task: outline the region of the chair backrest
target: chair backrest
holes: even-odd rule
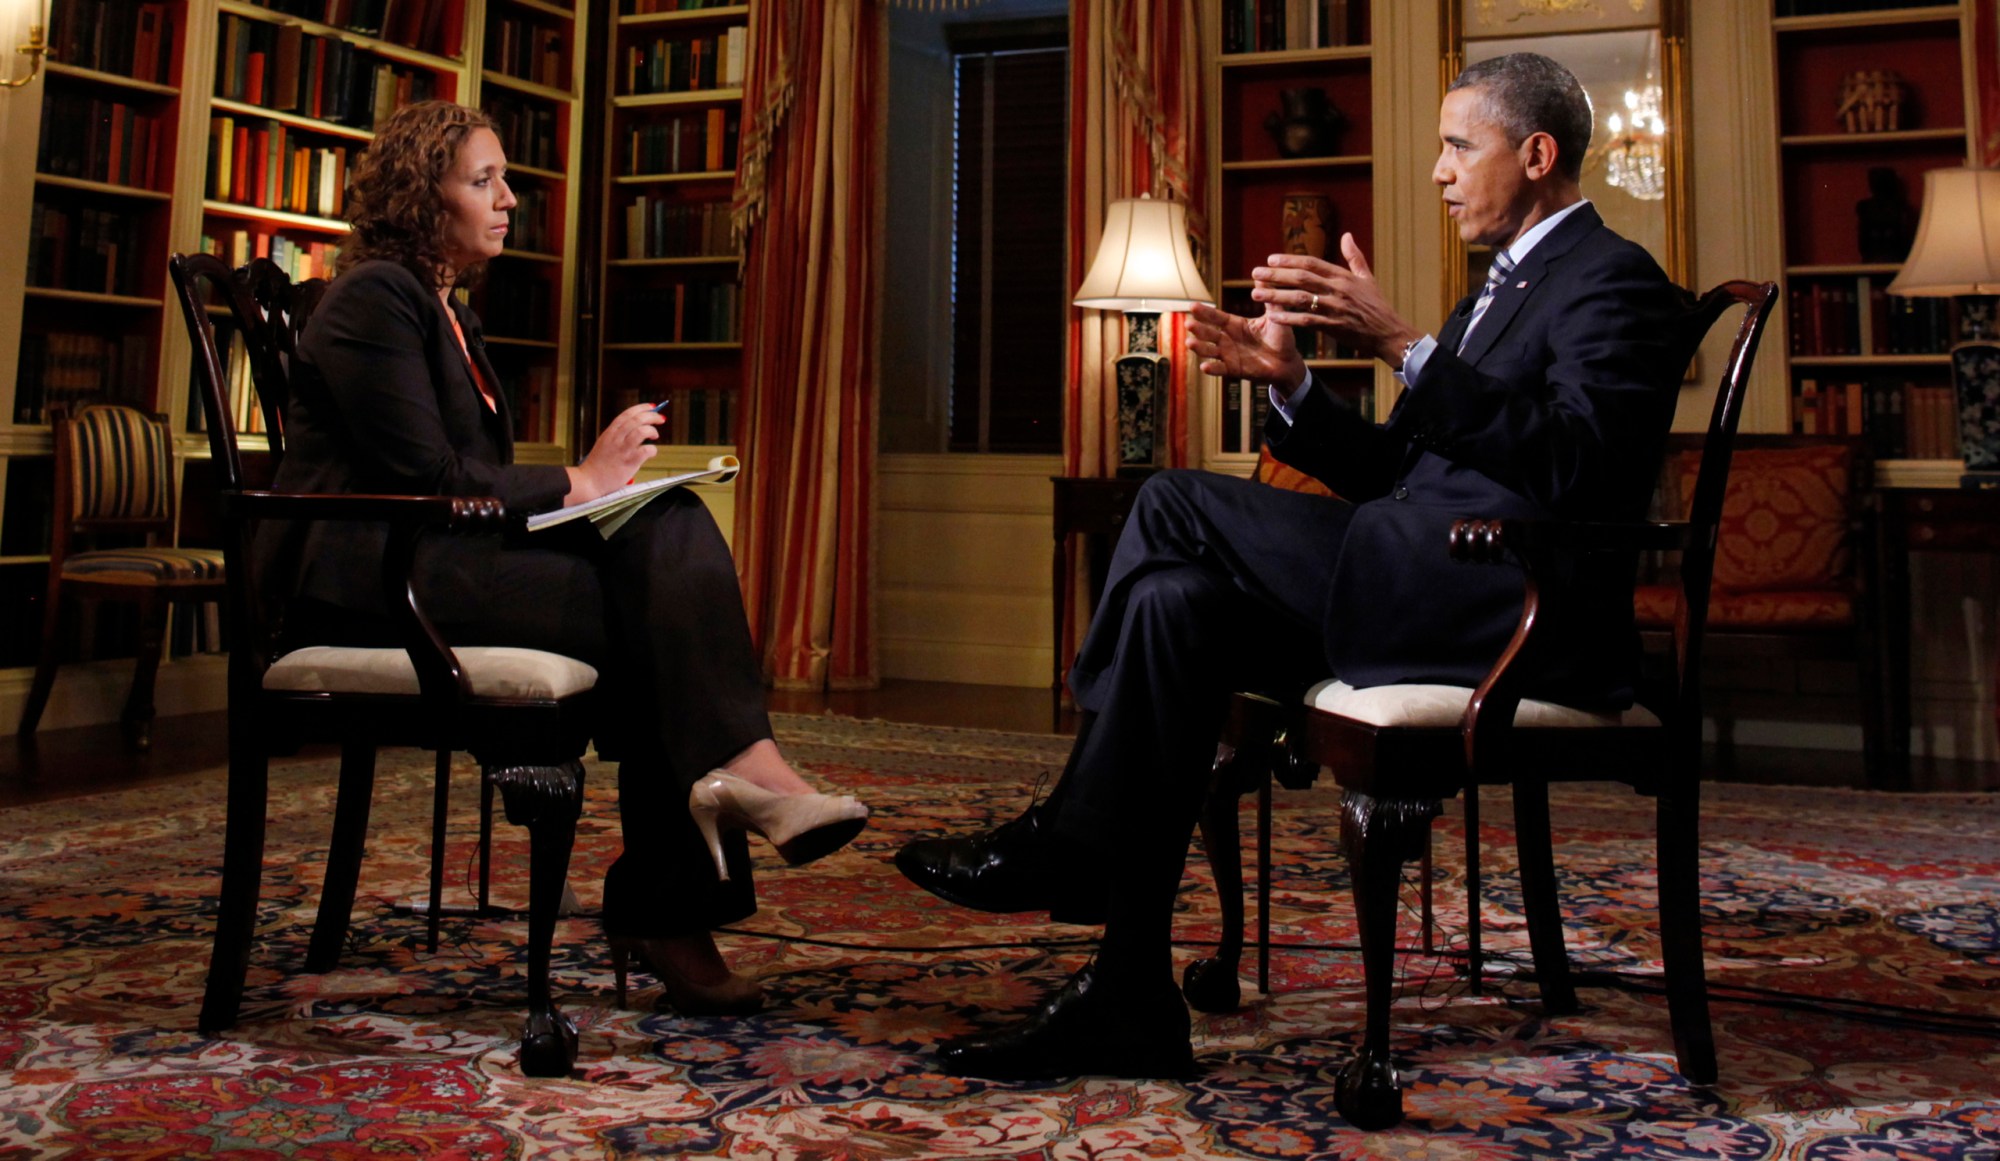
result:
[[[56,489],[51,552],[57,559],[66,554],[72,532],[127,532],[172,538],[176,513],[172,434],[166,417],[121,404],[93,403],[72,411],[60,404],[50,407]]]
[[[325,284],[317,279],[294,286],[280,268],[265,258],[236,270],[211,254],[174,254],[168,264],[193,346],[194,389],[202,405],[219,488],[224,495],[224,549],[233,622],[246,630],[232,635],[232,679],[249,681],[262,672],[271,656],[277,622],[251,569],[249,522],[231,516],[227,496],[246,489],[245,471],[228,395],[227,352],[220,350],[210,308],[212,301],[226,310],[243,339],[274,462],[284,455],[284,408],[289,403],[291,361],[304,328]]]
[[[241,268],[233,268],[211,254],[173,255],[168,263],[194,350],[194,387],[204,411],[211,449],[225,491],[244,487],[243,466],[229,397],[228,352],[220,347],[210,313],[211,303],[226,310],[242,340],[274,464],[284,456],[284,414],[291,395],[290,378],[298,340],[326,285],[318,278],[295,285],[278,265],[262,257]]]
[[[1727,482],[1748,379],[1761,336],[1779,292],[1775,282],[1730,281],[1704,293],[1687,317],[1690,359],[1701,338],[1730,307],[1740,304],[1746,307],[1718,385],[1687,516],[1689,528],[1680,568],[1680,599],[1674,627],[1675,701],[1680,721],[1698,723],[1700,658]]]

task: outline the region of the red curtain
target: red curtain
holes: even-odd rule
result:
[[[879,0],[761,0],[753,9],[734,220],[744,239],[742,428],[734,548],[750,623],[769,683],[787,689],[869,688],[878,682],[873,616],[874,527],[884,143],[885,24]]]

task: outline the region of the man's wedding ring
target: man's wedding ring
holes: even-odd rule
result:
[[[1310,313],[1317,313],[1319,308],[1319,295],[1312,295],[1310,304],[1308,309]]]

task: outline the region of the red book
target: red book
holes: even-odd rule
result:
[[[124,106],[115,104],[110,107],[108,148],[105,155],[106,159],[101,179],[112,184],[124,184],[126,177],[120,170],[120,162],[126,142],[126,120],[129,110]]]
[[[251,148],[250,131],[247,125],[240,125],[235,128],[235,136],[229,200],[238,204],[248,204],[249,174],[252,170],[253,156]]]
[[[253,51],[248,54],[246,63],[244,83],[244,99],[250,103],[261,105],[267,104],[264,82],[266,59],[264,53]]]

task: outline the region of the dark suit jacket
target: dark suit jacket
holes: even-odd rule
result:
[[[1455,564],[1445,553],[1449,529],[1460,516],[1632,521],[1645,518],[1688,352],[1679,325],[1689,301],[1643,249],[1615,234],[1587,204],[1572,213],[1533,248],[1497,294],[1462,353],[1455,353],[1474,300],[1462,301],[1438,336],[1438,344],[1384,425],[1371,424],[1324,390],[1309,392],[1289,427],[1276,415],[1266,433],[1276,457],[1319,479],[1357,506],[1343,546],[1324,623],[1327,658],[1340,678],[1358,687],[1418,681],[1475,686],[1490,668],[1519,620],[1523,589],[1518,569]],[[1630,704],[1639,648],[1632,621],[1632,559],[1591,558],[1566,574],[1562,619],[1546,627],[1548,644],[1531,693],[1571,705],[1612,707]]]
[[[470,310],[453,301],[470,352],[500,407],[490,411],[479,394],[442,302],[410,271],[396,263],[368,260],[334,278],[302,336],[286,420],[286,453],[274,486],[285,492],[382,493],[496,496],[515,512],[535,512],[557,507],[570,486],[563,467],[514,465],[509,409],[484,350],[479,322]],[[261,571],[278,595],[298,594],[366,613],[384,610],[379,570],[388,535],[384,525],[316,523],[262,528],[257,543]],[[501,540],[489,537],[432,537],[419,546],[418,587],[453,597],[486,591]]]

